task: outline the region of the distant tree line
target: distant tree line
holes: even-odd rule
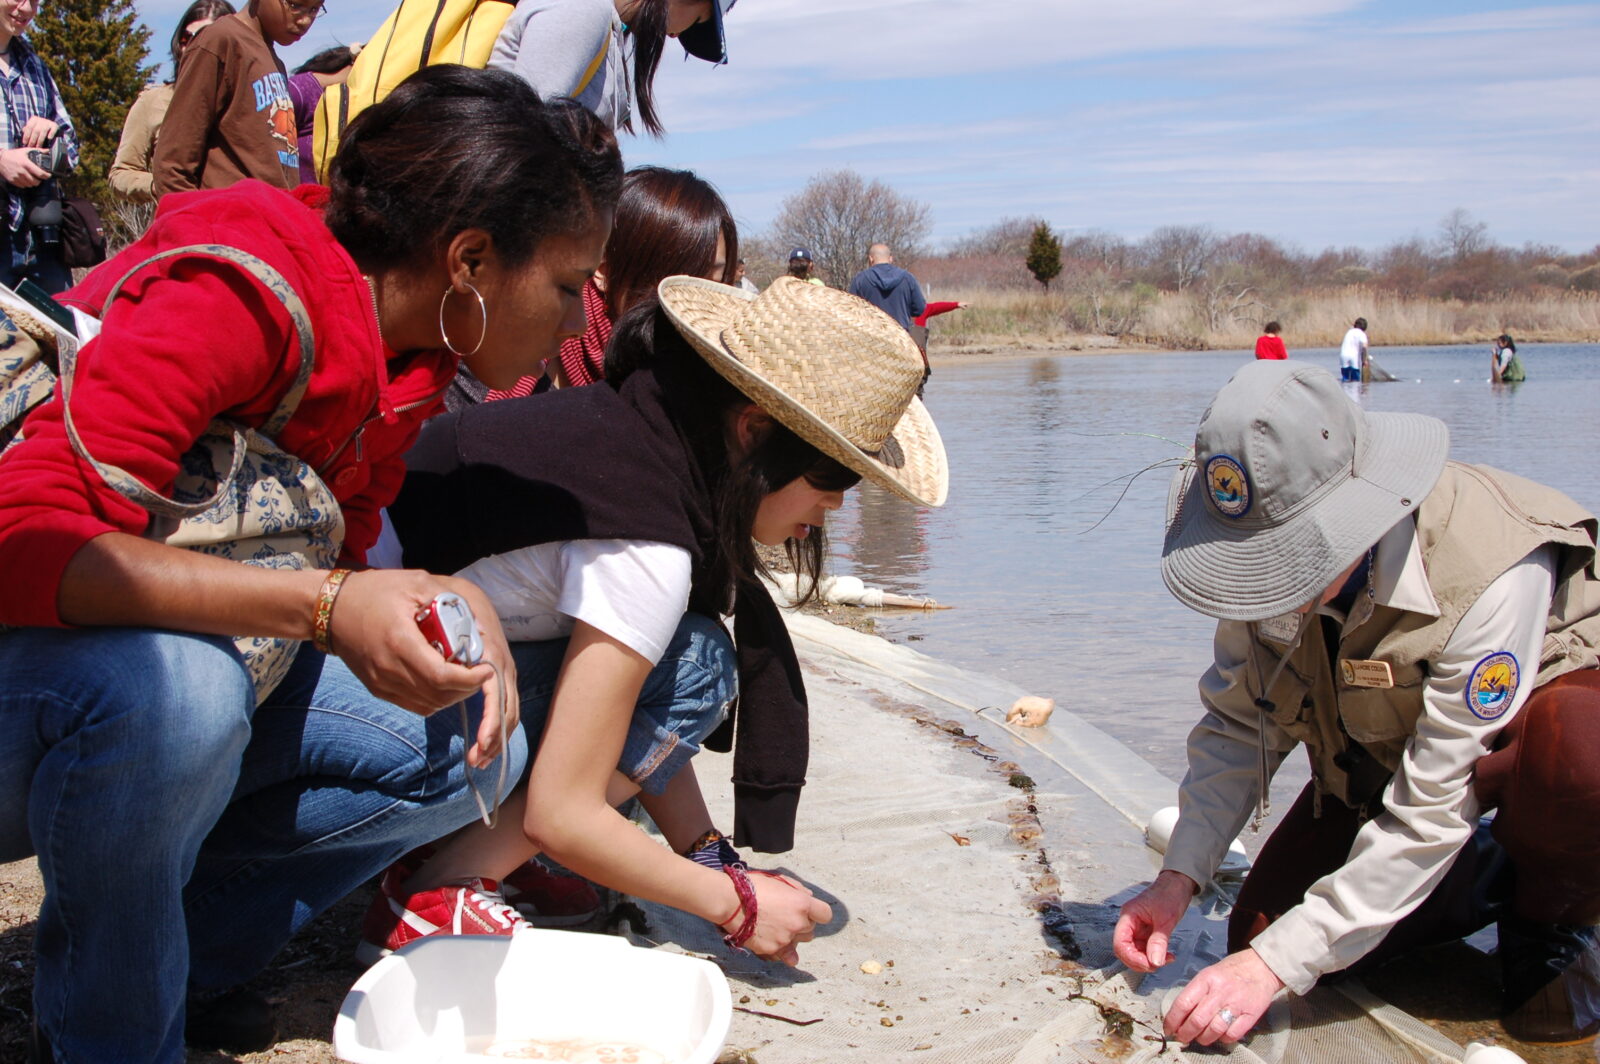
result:
[[[812,251],[825,282],[842,288],[866,262],[867,247],[876,240],[890,244],[900,264],[912,268],[925,283],[966,288],[1028,288],[1042,283],[1052,290],[1139,298],[1161,292],[1188,293],[1200,302],[1212,324],[1299,292],[1362,286],[1406,297],[1476,301],[1550,290],[1600,292],[1600,245],[1578,255],[1551,245],[1530,243],[1515,248],[1494,242],[1486,224],[1459,207],[1441,218],[1432,238],[1417,234],[1373,251],[1353,246],[1308,252],[1258,233],[1223,233],[1204,225],[1162,225],[1136,242],[1098,228],[1063,234],[1041,217],[1008,217],[933,252],[927,242],[933,216],[928,205],[900,194],[882,182],[847,170],[817,175],[783,203],[771,228],[744,243],[753,273],[763,281],[780,272],[789,248],[803,245]]]
[[[1374,251],[1349,246],[1308,253],[1258,233],[1220,233],[1208,226],[1163,225],[1136,242],[1100,229],[1061,236],[1062,281],[1067,285],[1142,284],[1159,291],[1190,292],[1232,299],[1248,290],[1266,297],[1290,292],[1361,285],[1406,296],[1474,301],[1539,290],[1600,291],[1600,245],[1578,255],[1551,245],[1529,243],[1515,248],[1492,241],[1487,225],[1459,207],[1441,218],[1434,237],[1412,236]],[[924,258],[922,272],[947,283],[1023,288],[1035,283],[1027,263],[1033,235],[1043,218],[1008,218],[951,244],[942,256]]]

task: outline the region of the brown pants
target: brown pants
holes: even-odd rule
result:
[[[1494,749],[1477,763],[1474,788],[1485,807],[1499,810],[1488,832],[1480,828],[1428,899],[1395,927],[1357,969],[1372,967],[1416,948],[1467,936],[1508,914],[1532,922],[1577,925],[1600,924],[1600,668],[1566,674],[1535,691],[1516,718],[1498,736]],[[1266,843],[1241,889],[1229,926],[1229,952],[1240,950],[1282,914],[1300,902],[1311,885],[1344,864],[1363,820],[1339,800],[1324,799],[1321,818],[1312,815],[1314,785],[1308,785]]]

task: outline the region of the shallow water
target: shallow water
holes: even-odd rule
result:
[[[1004,677],[1101,725],[1176,781],[1183,775],[1183,738],[1199,713],[1194,683],[1208,665],[1212,622],[1178,604],[1161,584],[1159,561],[1169,468],[1156,469],[1135,480],[1118,503],[1125,476],[1183,454],[1212,395],[1249,356],[1243,351],[1028,358],[939,365],[928,387],[928,404],[942,432],[953,468],[950,502],[941,510],[918,510],[869,485],[856,492],[830,525],[834,571],[858,574],[870,584],[956,606],[934,613],[884,613],[878,631],[943,659]],[[1496,466],[1560,488],[1593,511],[1600,507],[1600,345],[1523,345],[1526,383],[1497,386],[1487,383],[1488,347],[1381,348],[1374,355],[1401,382],[1346,388],[1370,410],[1428,412],[1449,424],[1453,458]],[[1335,350],[1295,353],[1337,371]],[[1293,792],[1274,788],[1282,801]]]

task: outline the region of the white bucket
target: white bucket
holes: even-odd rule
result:
[[[731,996],[722,970],[708,961],[658,950],[641,949],[610,935],[531,929],[509,936],[433,936],[405,946],[368,969],[347,994],[335,1024],[333,1046],[340,1059],[357,1064],[448,1064],[513,1058],[549,1060],[669,1062],[673,1064],[713,1064],[725,1041],[731,1020]],[[545,1044],[572,1046],[567,1056],[560,1049],[540,1050]]]

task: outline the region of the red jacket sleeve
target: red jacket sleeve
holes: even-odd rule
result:
[[[959,302],[951,301],[941,301],[927,304],[923,313],[914,319],[915,325],[926,326],[928,319],[954,310],[960,306]]]
[[[210,260],[182,259],[153,266],[128,286],[106,316],[101,336],[86,346],[80,355],[71,404],[74,423],[87,448],[99,461],[121,467],[160,493],[169,492],[181,457],[215,417],[224,411],[250,425],[262,422],[290,385],[298,352],[283,304],[236,267]],[[66,436],[59,389],[55,397],[28,417],[23,440],[0,458],[0,587],[0,624],[60,626],[56,591],[66,565],[85,542],[108,531],[142,534],[149,518],[144,510],[113,491],[74,451]]]

